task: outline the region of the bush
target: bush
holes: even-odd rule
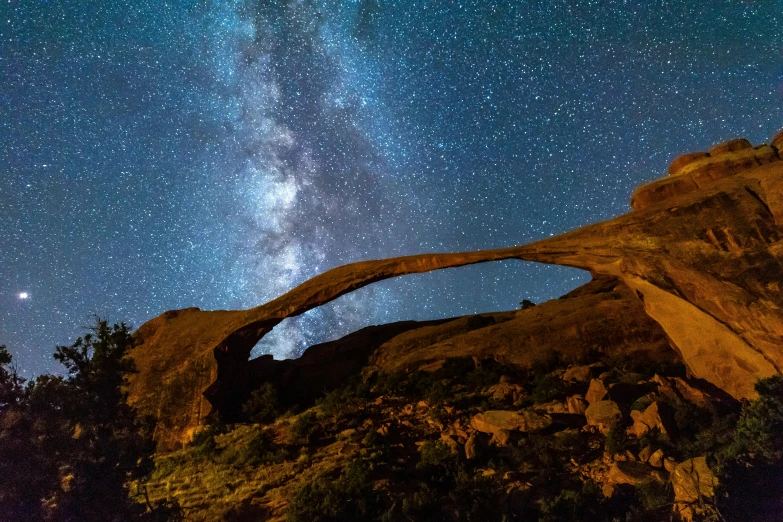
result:
[[[650,397],[645,395],[637,399],[631,406],[631,410],[642,411],[642,412],[651,405],[653,401]]]
[[[252,392],[250,397],[242,408],[244,414],[250,422],[264,424],[268,424],[274,421],[281,413],[281,406],[278,391],[272,383],[267,382],[257,389]]]
[[[287,447],[276,445],[270,431],[263,430],[254,436],[245,446],[228,448],[221,455],[221,461],[226,464],[236,466],[253,466],[275,464],[280,463],[292,457]]]
[[[673,491],[670,482],[663,483],[655,481],[651,481],[642,484],[636,488],[636,495],[639,503],[644,510],[649,513],[659,513],[664,516],[670,512],[673,502]]]
[[[751,455],[765,462],[773,462],[780,461],[783,453],[783,376],[777,375],[760,381],[755,385],[759,395],[758,399],[744,404],[736,427],[735,438],[730,451],[735,455]]]
[[[565,394],[565,386],[561,379],[549,374],[535,378],[534,385],[529,396],[535,405],[548,402],[561,397]]]
[[[448,445],[441,441],[426,441],[420,448],[421,461],[416,468],[439,467],[444,466],[452,460],[452,455],[451,450]]]
[[[316,403],[326,416],[338,419],[353,415],[362,408],[370,396],[370,389],[369,385],[358,378],[353,378],[345,386],[335,389],[328,393],[322,398],[318,399]]]
[[[189,445],[193,450],[196,455],[209,455],[215,453],[217,449],[217,445],[215,437],[227,432],[225,425],[217,423],[211,423],[202,427],[202,429],[195,433]]]
[[[657,426],[650,429],[641,435],[638,440],[638,446],[640,449],[650,445],[653,449],[662,448],[670,448],[672,447],[667,436],[663,435]]]
[[[378,376],[372,389],[374,393],[385,395],[399,395],[419,399],[426,399],[432,403],[439,404],[454,396],[455,386],[461,386],[460,390],[469,393],[478,393],[485,387],[497,383],[502,375],[517,373],[514,369],[490,359],[483,361],[477,365],[470,357],[452,357],[446,359],[443,364],[438,370],[431,372],[418,371],[408,372],[399,372],[392,374],[383,374]]]
[[[731,442],[723,445],[717,453],[719,461],[719,485],[717,497],[719,510],[726,520],[778,520],[783,512],[783,497],[775,485],[783,484],[783,376],[777,375],[760,381],[755,385],[759,395],[758,399],[744,403],[734,431],[725,430],[734,436]]]
[[[417,522],[421,521],[434,522],[499,522],[503,519],[502,506],[502,491],[499,485],[491,479],[474,475],[461,468],[454,473],[450,473],[445,476],[442,484],[437,489],[426,483],[420,483],[418,489],[411,495],[407,495],[401,503],[384,514],[380,520]]]
[[[503,492],[499,484],[490,478],[473,475],[463,469],[456,474],[455,487],[448,495],[451,520],[458,521],[493,522],[502,520],[502,500]]]
[[[622,453],[628,448],[630,444],[625,427],[620,421],[616,423],[614,423],[605,437],[605,452],[611,455]]]
[[[583,482],[581,489],[562,489],[556,496],[542,498],[539,522],[560,522],[592,520],[600,520],[604,508],[600,490],[594,482]]]
[[[309,411],[299,415],[291,425],[290,430],[291,442],[297,444],[311,444],[315,439],[318,433],[317,416],[315,412]]]
[[[4,520],[76,520],[83,521],[124,520],[164,520],[179,517],[175,504],[147,509],[130,497],[128,484],[146,479],[154,468],[153,421],[141,416],[127,401],[128,378],[136,369],[130,355],[135,342],[126,324],[113,324],[97,318],[91,331],[68,346],[57,346],[53,357],[65,367],[65,376],[41,375],[22,389],[23,381],[10,366],[12,359],[4,347],[0,347],[0,482],[0,517]]]
[[[369,479],[369,470],[361,461],[353,460],[347,467],[342,475],[336,480],[328,474],[319,475],[311,482],[303,484],[295,491],[287,512],[287,521],[294,522],[362,522],[376,519],[382,514],[382,507]]]

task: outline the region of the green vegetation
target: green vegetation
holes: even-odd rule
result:
[[[312,411],[308,411],[299,415],[290,427],[291,442],[295,444],[311,444],[316,438],[318,434],[318,423],[317,414]]]
[[[756,386],[759,396],[757,400],[745,402],[729,443],[719,446],[716,454],[721,484],[718,489],[718,510],[728,520],[778,520],[783,510],[783,497],[775,486],[783,483],[783,376],[778,375],[759,381]]]
[[[370,398],[370,385],[357,377],[348,380],[344,386],[331,391],[321,398],[315,401],[323,415],[339,420],[357,415],[363,409],[365,402]]]
[[[11,358],[4,346],[0,348],[0,441],[0,512],[7,520],[74,520],[90,522],[112,520],[170,520],[180,518],[181,514],[176,505],[145,506],[130,499],[128,486],[147,476],[152,470],[153,441],[151,421],[137,417],[135,410],[127,404],[127,376],[136,370],[128,355],[134,344],[125,324],[109,326],[107,322],[97,319],[92,331],[69,346],[57,346],[54,356],[67,369],[67,377],[44,375],[22,387],[23,381],[11,366]]]
[[[218,423],[211,423],[206,425],[196,433],[190,443],[190,446],[193,447],[196,454],[208,455],[214,452],[217,447],[215,437],[226,432],[227,428],[225,425]]]
[[[389,396],[406,397],[412,400],[425,400],[431,404],[441,406],[445,403],[453,404],[461,408],[494,409],[505,408],[507,404],[479,394],[486,387],[497,384],[502,376],[519,376],[519,370],[489,359],[476,364],[472,358],[446,358],[441,368],[431,372],[418,370],[411,372],[399,372],[377,376],[372,384],[371,396]],[[446,419],[440,412],[434,414],[442,421]]]
[[[272,422],[280,416],[282,408],[278,392],[273,384],[267,382],[257,389],[253,391],[248,401],[244,404],[242,409],[244,414],[249,421],[255,423],[267,424]]]
[[[605,437],[604,446],[606,453],[612,455],[625,452],[631,446],[630,441],[626,432],[626,428],[620,421],[611,426]]]
[[[778,375],[766,379],[760,380],[755,387],[760,396],[757,400],[748,402],[743,406],[741,414],[736,426],[734,442],[729,449],[729,455],[748,457],[764,462],[771,463],[780,462],[783,457],[783,377]]]
[[[565,384],[554,371],[563,365],[556,358],[529,371],[518,371],[492,361],[452,358],[433,372],[416,371],[377,376],[366,382],[355,379],[319,398],[316,406],[288,419],[269,424],[281,408],[269,408],[270,416],[262,412],[274,403],[275,389],[265,386],[248,401],[245,413],[257,420],[254,425],[209,426],[199,433],[186,453],[160,462],[156,474],[159,481],[177,481],[185,498],[189,495],[187,471],[208,468],[208,488],[226,488],[199,520],[263,519],[267,514],[257,506],[224,500],[242,486],[246,498],[277,498],[276,488],[296,479],[286,517],[291,521],[492,521],[533,520],[660,521],[672,517],[673,489],[668,481],[613,486],[610,498],[599,485],[578,472],[586,465],[604,460],[604,454],[639,454],[642,448],[660,449],[678,462],[706,454],[710,466],[719,473],[718,497],[713,503],[725,520],[766,520],[783,511],[783,504],[767,485],[783,482],[783,386],[779,377],[759,382],[760,399],[737,406],[730,403],[701,408],[684,401],[647,394],[634,401],[633,390],[642,377],[639,373],[609,371],[605,381],[628,387],[628,407],[643,411],[656,399],[671,428],[669,437],[654,428],[637,439],[627,434],[628,419],[618,423],[605,435],[575,427],[561,426],[535,433],[512,432],[502,446],[490,442],[490,435],[475,434],[475,455],[467,459],[464,438],[438,439],[452,425],[466,426],[475,413],[488,409],[517,409],[563,399],[571,393],[584,393],[587,384]],[[494,399],[487,388],[501,382],[527,396],[515,405],[510,398]]]
[[[329,474],[319,475],[314,481],[303,484],[295,492],[287,512],[287,521],[292,522],[360,522],[373,520],[382,514],[382,507],[369,479],[369,471],[367,466],[359,460],[354,460],[347,467],[344,473],[336,479]]]
[[[562,380],[550,374],[545,374],[535,379],[533,388],[530,393],[530,398],[534,404],[540,404],[548,402],[558,398],[562,398],[565,394],[565,387]]]
[[[564,489],[555,495],[542,499],[539,522],[557,522],[593,520],[605,520],[606,507],[599,488],[593,482],[585,481],[580,489]]]

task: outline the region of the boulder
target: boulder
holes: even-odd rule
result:
[[[670,477],[674,492],[675,500],[675,511],[685,520],[693,520],[695,516],[714,515],[715,511],[710,501],[715,497],[715,488],[718,483],[717,478],[707,464],[706,457],[702,456],[687,460],[676,466]]]
[[[776,134],[772,139],[770,145],[775,148],[779,151],[783,150],[783,130],[782,130]]]
[[[552,414],[558,414],[569,413],[568,410],[567,403],[558,400],[554,400],[549,402],[537,405],[536,409]]]
[[[692,386],[683,379],[679,377],[672,378],[672,380],[677,391],[684,400],[702,408],[707,407],[712,402],[709,395],[702,391]]]
[[[584,365],[582,366],[573,366],[569,368],[564,372],[562,376],[562,380],[566,381],[587,383],[591,380],[593,375],[591,366]]]
[[[755,157],[757,162],[761,165],[763,165],[777,161],[781,159],[777,149],[771,146],[767,145],[762,145],[755,148]]]
[[[632,410],[630,414],[634,424],[627,429],[628,433],[636,437],[640,437],[652,429],[657,428],[662,435],[668,436],[670,432],[667,428],[662,416],[659,403],[657,401],[650,404],[643,412]]]
[[[718,156],[730,152],[753,148],[752,144],[746,139],[742,138],[738,138],[713,146],[709,151],[709,156]]]
[[[722,398],[717,397],[713,394],[696,387],[681,377],[673,377],[669,378],[655,375],[651,382],[657,385],[657,392],[662,395],[676,402],[685,401],[702,408],[708,407],[709,405],[721,400]]]
[[[654,385],[643,383],[634,383],[618,382],[609,385],[608,390],[608,399],[624,404],[631,404],[637,399],[645,395],[654,389]]]
[[[588,390],[585,396],[586,401],[590,404],[592,404],[602,400],[608,395],[608,389],[602,380],[598,379],[591,379]]]
[[[627,484],[633,486],[638,486],[656,480],[661,481],[660,475],[655,469],[644,463],[637,461],[615,461],[612,465],[607,473],[606,480],[608,483],[617,485],[622,484]]]
[[[472,433],[466,442],[464,447],[467,460],[474,460],[477,456],[479,443],[477,437],[475,433]]]
[[[460,448],[458,441],[454,437],[444,433],[441,433],[441,441],[448,446],[452,454],[457,454]]]
[[[523,387],[517,384],[507,383],[502,382],[500,383],[489,387],[485,390],[484,394],[498,400],[510,400],[515,403],[521,400],[525,396],[525,391]]]
[[[671,176],[675,176],[681,173],[682,169],[686,166],[698,160],[709,157],[709,153],[703,152],[697,152],[682,155],[675,159],[669,166],[668,171]]]
[[[664,459],[664,453],[662,449],[658,449],[652,453],[647,461],[650,465],[656,468],[660,468],[663,467]]]
[[[519,412],[504,410],[489,410],[474,416],[470,423],[471,427],[478,431],[485,433],[494,434],[502,430],[512,431],[516,430],[524,432],[530,432],[539,431],[544,429],[551,425],[552,420],[549,415],[537,413],[532,411],[526,410]]]
[[[588,425],[597,427],[601,433],[608,433],[613,425],[622,420],[623,415],[618,405],[613,401],[599,401],[589,405],[585,412],[586,421]]]
[[[568,413],[575,414],[584,414],[588,404],[581,395],[574,395],[567,398],[566,404]]]
[[[511,431],[502,429],[493,433],[490,443],[500,447],[506,446],[509,442],[511,437]]]
[[[638,457],[641,462],[648,462],[650,458],[653,453],[653,451],[652,447],[648,445],[649,446],[646,446],[639,452]]]

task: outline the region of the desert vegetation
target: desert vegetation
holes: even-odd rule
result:
[[[573,365],[554,359],[531,369],[516,369],[491,360],[447,359],[439,368],[378,375],[350,381],[320,398],[315,406],[301,412],[278,401],[276,392],[265,385],[246,404],[246,422],[228,426],[216,424],[201,431],[188,449],[161,458],[149,488],[156,500],[179,500],[192,520],[239,520],[251,515],[271,520],[304,521],[401,520],[405,521],[604,520],[738,520],[750,512],[759,520],[774,520],[781,508],[778,494],[747,496],[753,486],[767,492],[782,470],[783,379],[775,377],[758,382],[759,399],[739,403],[700,382],[686,378],[683,367],[654,368],[612,367],[586,361]],[[221,484],[231,474],[236,485],[229,497],[204,499],[208,483]],[[271,396],[275,414],[256,414],[269,411],[258,399]],[[616,416],[594,411],[608,406],[616,407]],[[510,419],[522,419],[514,429],[505,429]]]

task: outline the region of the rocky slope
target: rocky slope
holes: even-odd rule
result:
[[[736,421],[734,401],[701,381],[683,377],[683,366],[640,364],[642,372],[633,371],[634,361],[617,361],[617,366],[607,366],[596,351],[575,365],[552,358],[527,371],[489,359],[449,358],[437,369],[392,372],[371,377],[370,384],[349,380],[305,412],[284,414],[267,422],[212,426],[201,432],[190,447],[158,457],[156,471],[145,488],[152,502],[177,500],[191,520],[272,521],[397,520],[401,521],[522,520],[562,521],[583,520],[671,520],[673,514],[688,520],[718,520],[718,503],[727,517],[732,507],[715,493],[734,492],[717,471],[714,455]],[[770,498],[753,500],[768,513],[781,513],[780,497],[769,482]],[[742,520],[762,520],[741,510]]]
[[[162,449],[174,449],[187,440],[211,408],[231,413],[262,381],[298,378],[304,384],[313,368],[328,376],[333,361],[336,374],[386,372],[400,368],[435,367],[449,355],[488,357],[522,367],[529,366],[554,349],[573,361],[594,350],[610,358],[637,351],[654,361],[681,358],[690,373],[736,398],[755,397],[754,382],[779,372],[783,364],[783,299],[780,292],[783,209],[783,165],[777,152],[783,141],[780,134],[770,144],[753,148],[746,140],[733,140],[703,153],[689,154],[672,162],[669,177],[642,187],[632,197],[633,212],[552,238],[517,247],[468,253],[430,254],[356,263],[336,268],[310,280],[273,301],[250,310],[209,312],[192,309],[168,312],[138,328],[135,358],[140,371],[131,384],[131,401],[159,419],[158,441]],[[324,356],[330,348],[314,348],[300,363],[247,359],[254,344],[285,317],[295,316],[363,286],[389,277],[504,259],[521,259],[588,269],[597,280],[564,298],[518,312],[491,314],[436,324],[407,324],[380,328],[384,332],[344,343],[339,360]],[[310,400],[312,394],[304,390],[300,397]]]

